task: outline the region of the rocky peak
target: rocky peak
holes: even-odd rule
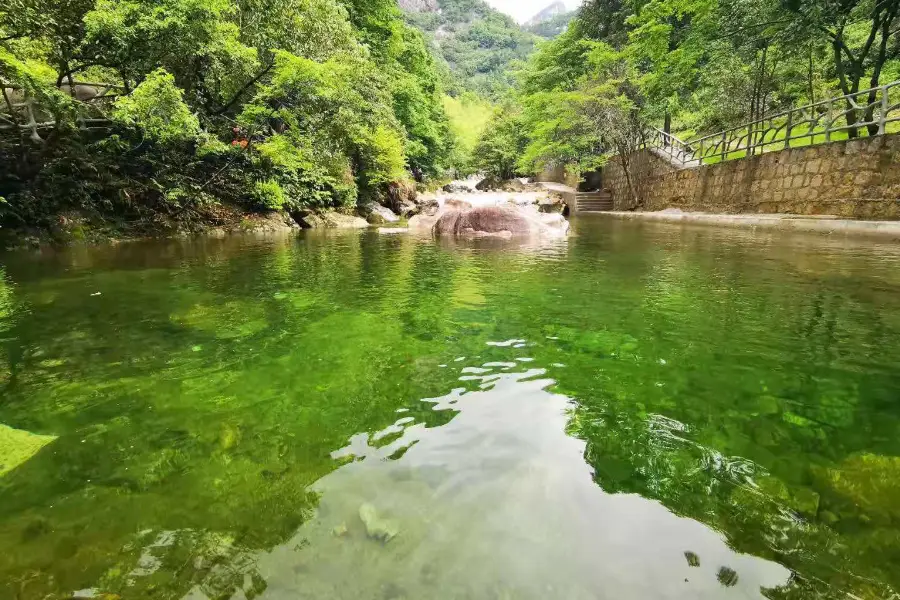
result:
[[[425,12],[437,12],[441,9],[437,0],[398,0],[399,7],[404,11],[416,13]]]
[[[524,24],[527,27],[538,25],[551,19],[557,16],[568,12],[566,5],[561,1],[556,1],[551,4],[542,10]]]

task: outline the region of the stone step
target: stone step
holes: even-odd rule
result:
[[[613,205],[612,198],[605,198],[601,200],[579,200],[576,205],[576,212],[592,211],[613,210]]]

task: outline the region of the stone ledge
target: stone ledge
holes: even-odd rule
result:
[[[831,215],[815,216],[788,214],[719,214],[671,211],[643,212],[610,211],[596,214],[621,219],[645,220],[675,223],[682,223],[741,228],[758,228],[802,232],[812,232],[832,235],[861,236],[875,237],[900,242],[900,221],[865,221],[841,219]]]

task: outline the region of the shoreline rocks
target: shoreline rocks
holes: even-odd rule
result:
[[[395,223],[399,221],[400,217],[388,208],[375,202],[372,202],[359,207],[360,216],[364,217],[370,225],[383,225],[391,223]]]
[[[310,212],[303,215],[294,216],[295,218],[302,227],[309,229],[342,228],[345,229],[357,229],[369,227],[369,223],[363,218],[356,216],[343,214],[335,211],[326,211],[328,212],[316,213]]]

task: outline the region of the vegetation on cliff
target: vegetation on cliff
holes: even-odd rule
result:
[[[408,22],[424,32],[436,55],[446,66],[445,73],[448,91],[454,95],[467,91],[472,91],[486,97],[497,97],[506,92],[514,82],[513,73],[518,63],[526,60],[533,51],[540,38],[518,26],[512,18],[495,10],[482,0],[438,0],[426,6],[416,3],[402,2],[410,8],[405,12]]]
[[[60,3],[37,0],[14,0],[0,8],[0,81],[4,90],[0,126],[0,226],[52,226],[60,214],[74,212],[101,220],[113,218],[154,228],[216,221],[232,207],[242,210],[352,205],[357,199],[383,196],[390,185],[439,176],[448,167],[454,142],[442,103],[441,76],[420,32],[406,24],[394,0],[82,0]]]

